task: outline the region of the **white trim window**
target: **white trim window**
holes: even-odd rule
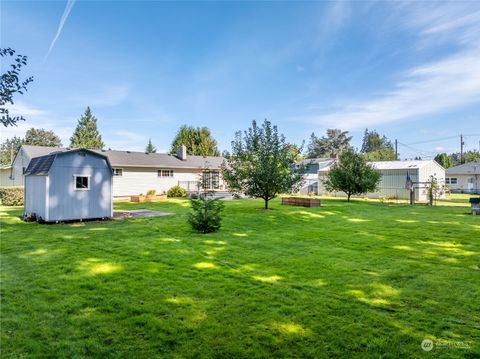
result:
[[[113,176],[123,176],[123,168],[113,168]]]
[[[77,191],[86,191],[90,190],[90,176],[88,175],[74,175],[74,189]]]
[[[457,178],[450,178],[450,182],[448,183],[453,184],[457,184]]]
[[[162,170],[158,170],[158,177],[173,177],[174,175],[174,171],[171,169],[160,169]]]

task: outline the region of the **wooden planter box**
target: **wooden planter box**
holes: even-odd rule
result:
[[[317,207],[321,206],[321,202],[320,199],[314,198],[291,197],[290,197],[283,197],[282,200],[282,205],[300,206],[307,207]]]
[[[137,203],[146,202],[155,202],[164,200],[168,197],[167,196],[162,194],[163,195],[146,196],[142,195],[141,197],[140,195],[132,196],[130,198],[131,202],[139,202]]]

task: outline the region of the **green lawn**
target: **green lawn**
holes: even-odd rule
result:
[[[341,199],[324,199],[321,208],[282,207],[276,199],[270,211],[257,210],[263,203],[255,200],[239,200],[226,202],[223,226],[218,233],[203,235],[192,232],[186,222],[189,202],[176,200],[151,204],[119,203],[117,209],[148,208],[174,212],[176,216],[115,221],[52,225],[25,224],[18,219],[22,209],[1,207],[1,357],[127,358],[182,357],[206,358],[305,357],[358,357],[413,358],[450,357],[479,358],[480,351],[480,216],[469,216],[468,204],[457,199],[454,207],[444,201],[434,208],[358,200],[348,203]],[[438,344],[431,352],[424,352],[419,344],[427,337]]]

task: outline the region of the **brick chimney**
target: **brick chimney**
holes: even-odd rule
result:
[[[187,160],[187,149],[185,145],[181,145],[177,147],[177,156],[180,160],[185,161]]]

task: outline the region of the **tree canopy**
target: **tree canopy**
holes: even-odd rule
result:
[[[382,136],[375,130],[370,131],[366,129],[364,134],[363,141],[361,149],[361,153],[363,153],[364,157],[367,161],[382,161],[395,160],[397,159],[394,148],[391,141],[384,135]]]
[[[328,173],[323,183],[328,192],[343,191],[347,196],[347,201],[350,201],[350,197],[353,195],[359,195],[375,191],[380,181],[381,174],[368,164],[363,156],[352,149],[348,149],[340,154],[339,161],[334,164]]]
[[[6,165],[7,164],[11,164],[16,154],[20,148],[23,142],[23,141],[20,137],[14,136],[14,137],[10,139],[8,138],[3,141],[0,145],[0,164]]]
[[[339,154],[351,147],[350,144],[352,137],[348,135],[348,131],[342,131],[339,129],[328,129],[326,135],[320,138],[318,138],[313,132],[311,135],[310,142],[307,148],[307,158],[312,158],[327,157],[338,158]]]
[[[23,143],[29,145],[43,146],[54,147],[61,147],[62,145],[61,139],[52,131],[41,129],[30,128],[26,133]]]
[[[87,108],[84,114],[79,120],[76,128],[70,140],[71,142],[69,147],[74,148],[103,149],[104,145],[102,138],[98,130],[97,125],[97,119],[92,113],[90,107]]]
[[[192,126],[182,125],[178,131],[171,145],[171,153],[176,154],[178,146],[183,145],[187,146],[187,154],[191,155],[208,156],[219,156],[220,153],[217,147],[217,143],[211,134],[210,130],[206,127],[198,127],[196,128]]]
[[[451,167],[453,162],[451,157],[446,153],[440,153],[435,156],[434,160],[438,163],[445,168],[447,168]]]
[[[5,72],[1,74],[0,95],[0,121],[5,127],[10,126],[14,126],[19,121],[26,120],[21,116],[11,116],[8,107],[6,106],[15,104],[13,98],[15,94],[23,94],[27,89],[27,85],[33,81],[33,77],[29,77],[24,80],[20,80],[20,73],[23,67],[27,65],[27,56],[23,55],[15,55],[15,50],[8,48],[0,48],[0,56],[3,58],[8,57],[14,57],[13,62]],[[2,59],[2,69],[5,67]]]
[[[152,144],[151,139],[149,139],[149,141],[146,147],[145,152],[148,153],[156,153],[157,151],[156,147]]]
[[[243,132],[238,131],[232,144],[232,152],[222,167],[223,178],[227,182],[229,190],[240,192],[253,197],[264,199],[264,208],[268,210],[268,202],[280,193],[286,193],[298,189],[303,181],[304,167],[295,168],[295,154],[285,140],[284,136],[278,133],[277,127],[272,125],[270,121],[265,120],[261,127],[254,121],[249,129]]]

